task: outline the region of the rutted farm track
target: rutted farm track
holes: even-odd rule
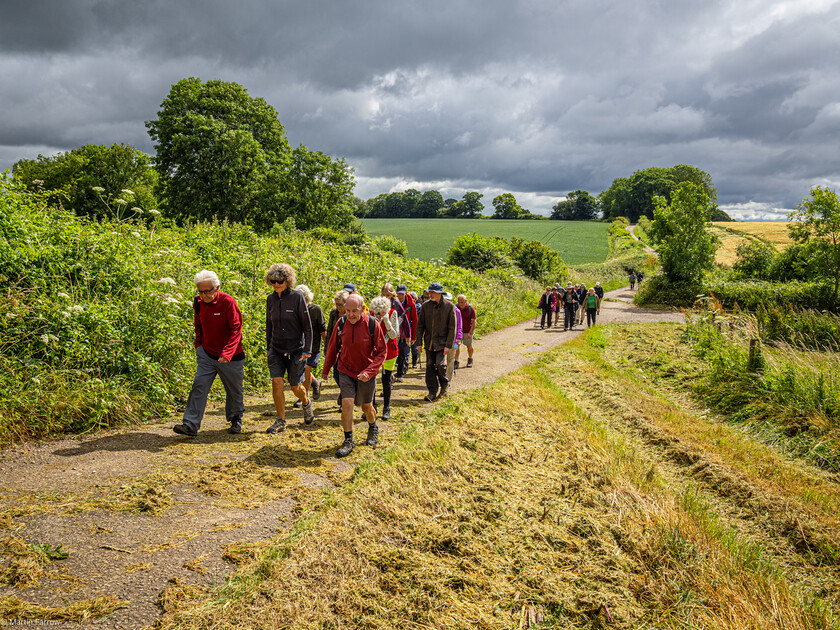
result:
[[[627,358],[627,348],[574,342],[485,391],[454,396],[439,409],[417,404],[425,389],[417,369],[395,390],[401,398],[376,450],[358,449],[346,463],[331,458],[339,437],[332,388],[326,389],[312,430],[297,426],[299,412],[290,413],[291,429],[279,440],[262,432],[272,408],[267,399],[251,399],[242,436],[227,436],[218,414],[210,414],[200,438],[188,442],[170,435],[171,424],[9,450],[0,464],[9,473],[1,496],[8,568],[18,567],[3,595],[50,608],[39,614],[69,620],[61,627],[137,627],[153,623],[163,609],[165,627],[389,627],[411,620],[424,627],[632,627],[671,622],[685,612],[659,580],[674,580],[668,553],[651,536],[663,522],[669,492],[714,514],[715,527],[742,535],[757,562],[778,565],[785,574],[768,580],[769,608],[783,608],[787,585],[838,610],[838,480],[785,460],[762,445],[755,445],[758,471],[741,467],[722,444],[740,439],[737,431],[700,416],[662,388],[648,384]],[[459,371],[453,391],[473,390],[527,364],[578,334],[535,330],[530,322],[488,335],[477,343],[476,368]],[[643,311],[619,302],[606,302],[602,322],[680,321],[679,315]],[[823,503],[811,505],[776,485],[778,475],[760,475],[760,467],[790,467],[790,478],[804,482]],[[26,564],[12,550],[29,543],[64,546],[70,557]],[[222,584],[238,566],[243,576],[230,590],[230,605],[200,605],[212,586]],[[298,530],[300,513],[317,514],[317,523],[267,556],[271,540]],[[88,601],[90,620],[62,606]],[[118,600],[122,607],[96,620],[97,614]],[[423,445],[419,459],[411,459],[412,439]],[[699,547],[682,561],[701,563]],[[25,568],[33,569],[34,581],[26,582]],[[243,588],[257,579],[252,593]]]

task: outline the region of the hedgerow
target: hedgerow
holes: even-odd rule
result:
[[[298,282],[307,284],[315,293],[315,300],[328,312],[334,293],[350,280],[367,296],[378,295],[383,282],[403,283],[418,291],[439,280],[449,292],[465,294],[479,313],[479,333],[507,326],[530,316],[538,288],[520,279],[512,286],[497,277],[483,276],[455,266],[436,265],[382,251],[365,240],[352,246],[335,242],[325,233],[310,235],[281,225],[262,237],[246,226],[224,222],[198,223],[178,228],[105,220],[98,222],[46,204],[44,200],[25,191],[5,175],[0,183],[0,444],[27,437],[68,431],[82,432],[98,426],[135,421],[165,413],[184,401],[194,373],[192,307],[194,274],[203,267],[218,272],[224,290],[235,297],[244,315],[243,338],[246,354],[245,388],[267,391],[269,380],[264,358],[265,271],[272,262],[288,262],[296,268]]]

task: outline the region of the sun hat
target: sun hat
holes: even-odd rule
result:
[[[432,282],[429,286],[427,290],[429,292],[441,293],[442,294],[444,292],[442,284],[438,282]]]
[[[443,293],[443,298],[450,301],[452,300],[452,294],[448,292],[444,292],[446,293]]]
[[[396,289],[397,294],[398,293],[407,293],[407,286],[404,284],[399,284]]]

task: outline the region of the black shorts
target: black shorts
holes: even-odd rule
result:
[[[373,402],[376,386],[376,379],[375,377],[366,382],[353,378],[338,370],[338,382],[340,389],[340,395],[342,399],[353,398],[355,406]]]
[[[318,366],[320,355],[320,351],[319,353],[311,354],[309,358],[305,361],[305,365],[311,367],[314,371]]]
[[[271,378],[285,378],[288,373],[288,382],[290,386],[296,386],[302,384],[304,379],[305,363],[302,359],[302,351],[290,354],[283,354],[278,352],[273,348],[269,348],[267,361]]]

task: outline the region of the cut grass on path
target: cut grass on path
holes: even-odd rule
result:
[[[823,475],[788,460],[728,426],[699,417],[662,395],[644,374],[621,364],[622,353],[639,332],[632,327],[599,327],[486,388],[454,395],[433,409],[417,408],[394,445],[361,460],[351,481],[314,501],[291,532],[258,554],[209,599],[187,603],[163,617],[161,628],[523,628],[638,627],[787,630],[836,628],[840,594],[837,561],[838,488]],[[664,328],[653,326],[650,334],[661,337]]]
[[[608,254],[607,232],[609,223],[581,221],[458,219],[363,219],[362,223],[370,236],[391,235],[406,242],[409,256],[426,261],[437,258],[445,259],[446,253],[458,236],[474,232],[482,236],[499,236],[509,240],[513,235],[526,241],[538,240],[557,251],[567,265],[604,262]]]

